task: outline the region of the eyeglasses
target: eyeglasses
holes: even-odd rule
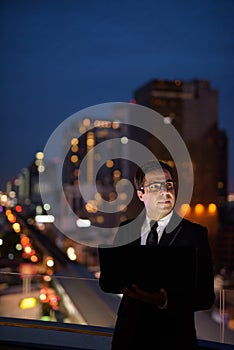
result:
[[[170,191],[175,189],[175,182],[172,180],[168,180],[165,182],[166,181],[160,182],[154,182],[147,185],[145,185],[141,187],[140,188],[141,192],[143,189],[143,192],[145,188],[149,188],[149,192],[159,192],[162,188],[162,186],[165,190]]]

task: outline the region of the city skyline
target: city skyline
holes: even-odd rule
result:
[[[132,1],[128,1],[122,4],[110,4],[106,1],[94,2],[90,8],[89,4],[70,0],[66,2],[61,1],[35,2],[20,0],[1,1],[0,8],[1,30],[1,47],[0,72],[3,77],[0,88],[0,102],[2,107],[1,120],[1,167],[0,190],[4,186],[6,181],[18,175],[23,167],[28,167],[33,160],[35,153],[42,150],[51,134],[61,122],[81,109],[97,104],[116,101],[129,102],[133,97],[134,90],[153,79],[179,79],[183,80],[200,79],[208,80],[213,88],[218,90],[219,100],[219,127],[227,133],[229,144],[229,192],[234,192],[234,162],[233,158],[234,138],[234,124],[231,116],[234,91],[233,78],[233,26],[232,16],[234,5],[232,1],[199,1],[195,4],[172,1],[158,5],[151,1],[146,1],[143,6]]]

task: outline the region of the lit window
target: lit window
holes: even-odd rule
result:
[[[197,204],[195,207],[195,213],[198,215],[202,215],[204,212],[204,206],[201,204]]]
[[[106,165],[108,168],[112,168],[114,166],[114,162],[112,160],[108,160],[106,163]]]
[[[72,155],[71,158],[71,162],[73,163],[77,163],[78,161],[78,156],[76,155]]]
[[[43,152],[37,152],[36,155],[36,159],[41,160],[45,157],[44,156]]]
[[[122,173],[118,170],[115,170],[113,173],[114,178],[120,178],[121,174]]]
[[[223,189],[224,185],[225,184],[221,181],[218,181],[217,186],[218,189]]]
[[[217,207],[216,204],[212,203],[210,203],[208,207],[208,211],[210,215],[215,215],[217,211]]]
[[[90,122],[91,123],[89,118],[85,118],[83,121],[83,125],[86,127],[89,127],[90,126]]]
[[[104,221],[104,217],[100,215],[98,216],[97,217],[97,222],[98,224],[102,224]]]
[[[73,145],[71,148],[71,151],[74,153],[78,152],[79,147],[77,145]]]
[[[77,138],[73,138],[72,140],[71,138],[71,145],[74,146],[78,145],[79,141]]]
[[[186,204],[182,204],[180,208],[180,213],[182,216],[189,215],[191,212],[191,208],[189,204],[185,203]]]

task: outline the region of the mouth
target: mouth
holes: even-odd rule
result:
[[[171,203],[171,201],[169,200],[165,200],[163,201],[159,201],[158,204],[161,205],[167,205]]]

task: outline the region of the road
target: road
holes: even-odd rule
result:
[[[56,264],[60,268],[54,273],[53,277],[57,282],[65,291],[70,300],[83,318],[83,323],[108,327],[112,327],[115,323],[117,310],[119,305],[120,299],[118,295],[104,293],[99,287],[98,280],[86,267],[76,262],[71,262],[65,253],[60,250],[50,239],[34,226],[30,225],[21,216],[21,219],[30,231],[33,238],[36,242],[54,258]]]

